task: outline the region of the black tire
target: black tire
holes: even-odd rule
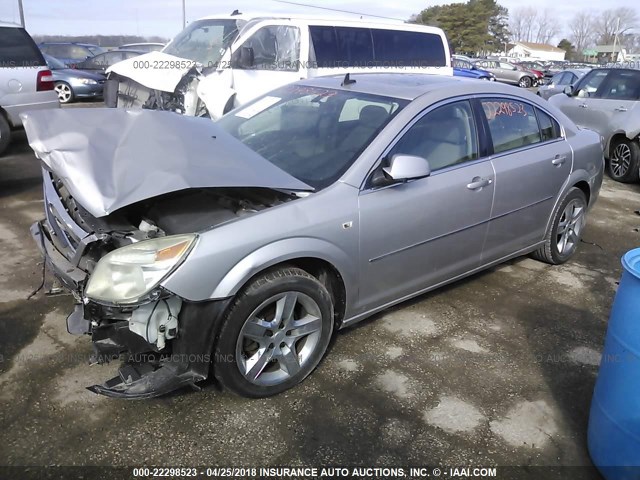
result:
[[[252,281],[237,295],[226,314],[216,341],[214,353],[214,375],[222,385],[237,394],[253,398],[267,397],[283,392],[304,380],[316,367],[324,355],[329,344],[333,330],[333,304],[329,293],[323,284],[303,270],[293,267],[283,267],[263,273]],[[295,374],[283,373],[283,366],[275,353],[263,371],[268,375],[289,375],[281,381],[266,385],[252,382],[241,371],[247,357],[236,353],[246,339],[243,335],[242,343],[239,338],[245,326],[261,307],[279,295],[288,295],[293,292],[314,302],[320,315],[318,332],[306,359]],[[279,328],[269,328],[269,333],[261,339],[277,339],[276,335],[287,335],[295,330],[284,331],[292,327],[283,327],[281,323]],[[265,350],[277,348],[272,342]],[[294,358],[301,359],[303,353],[296,353]],[[309,337],[300,337],[300,341],[306,342]],[[298,352],[298,347],[294,343],[293,351]],[[267,315],[260,315],[264,320],[268,321]],[[259,373],[257,378],[262,378],[263,373]],[[298,303],[295,308],[303,308]],[[284,348],[284,342],[279,345]]]
[[[531,77],[525,76],[521,78],[518,83],[519,87],[524,88],[529,88],[532,86],[533,82]]]
[[[614,180],[623,183],[634,183],[639,180],[640,158],[640,144],[636,141],[632,141],[624,138],[616,141],[611,145],[610,158],[607,163],[607,174]]]
[[[11,130],[10,126],[3,113],[0,110],[0,156],[7,149],[11,141]]]
[[[544,239],[544,245],[536,251],[532,253],[532,257],[540,261],[554,265],[558,265],[564,263],[570,259],[575,252],[580,241],[584,225],[587,205],[586,196],[579,188],[573,187],[566,195],[558,205],[553,214],[552,221]],[[558,245],[561,234],[561,223],[565,218],[565,211],[571,203],[581,205],[582,211],[582,220],[579,229],[575,236],[572,243],[572,247],[565,251],[561,252]]]

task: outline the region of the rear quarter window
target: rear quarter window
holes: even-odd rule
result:
[[[44,58],[27,32],[23,28],[5,27],[0,27],[0,67],[10,68],[15,67],[24,67],[45,66]]]

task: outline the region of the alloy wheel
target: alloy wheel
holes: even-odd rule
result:
[[[240,331],[236,344],[236,362],[243,377],[255,385],[266,386],[276,385],[286,381],[296,374],[307,364],[320,343],[322,324],[322,315],[319,305],[308,295],[294,291],[288,291],[270,297],[257,307],[248,318]]]
[[[585,204],[576,198],[567,204],[560,218],[558,225],[556,239],[557,248],[560,255],[565,256],[573,252],[578,245],[585,222]]]
[[[60,84],[56,84],[54,88],[58,96],[60,103],[67,103],[71,100],[72,96],[72,92],[70,86],[62,83],[58,83]]]
[[[615,147],[611,160],[610,158],[611,166],[611,171],[616,178],[619,178],[625,176],[630,166],[632,152],[628,145],[621,143]]]

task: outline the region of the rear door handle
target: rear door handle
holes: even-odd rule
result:
[[[585,103],[581,104],[578,106],[581,108],[588,108],[587,104],[583,104]]]
[[[622,106],[620,107],[615,108],[615,111],[620,112],[626,112],[629,110],[625,107]]]
[[[559,166],[565,163],[566,159],[566,155],[556,155],[554,159],[552,160],[552,164],[555,166]]]
[[[472,183],[467,184],[467,188],[471,190],[478,190],[491,184],[493,180],[489,179],[480,177],[474,177],[471,182]]]

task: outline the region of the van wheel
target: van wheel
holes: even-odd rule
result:
[[[237,295],[223,321],[214,352],[214,374],[221,384],[239,395],[256,398],[274,395],[291,388],[306,378],[316,367],[326,352],[333,330],[333,305],[330,295],[323,284],[303,270],[292,267],[282,267],[262,274],[254,280]]]
[[[0,114],[0,155],[6,150],[10,143],[11,139],[11,131],[10,126],[1,111]]]
[[[639,181],[640,155],[640,146],[637,142],[629,140],[625,138],[617,141],[612,145],[610,158],[607,164],[607,172],[612,179],[623,183],[631,183]]]
[[[570,259],[575,252],[580,241],[586,221],[586,212],[587,204],[585,195],[579,188],[573,187],[559,204],[554,212],[552,221],[544,240],[544,245],[532,253],[532,257],[543,262],[555,265],[564,263]]]

